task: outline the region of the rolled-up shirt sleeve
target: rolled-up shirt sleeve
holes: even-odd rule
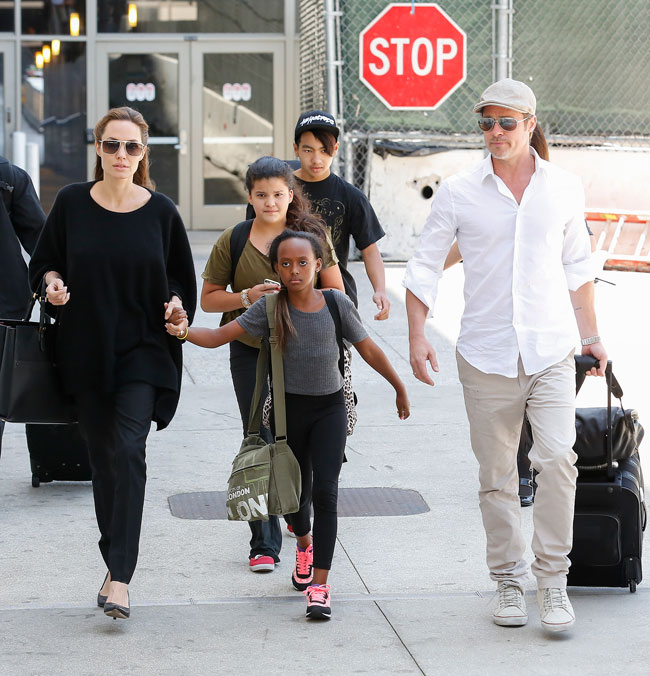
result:
[[[585,201],[584,192],[581,182],[577,178],[574,193],[576,198],[575,203],[574,214],[565,227],[562,260],[569,290],[574,291],[589,281],[593,281],[595,273],[588,228],[586,227],[584,214],[585,210]]]
[[[428,309],[427,317],[432,317],[436,298],[439,280],[443,272],[444,262],[456,235],[456,227],[451,189],[446,180],[441,185],[435,195],[429,215],[422,231],[416,251],[412,258],[408,261],[403,282],[403,286],[413,293]]]

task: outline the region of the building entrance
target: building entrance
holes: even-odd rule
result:
[[[284,68],[284,45],[276,41],[257,41],[249,47],[238,41],[189,40],[175,41],[102,42],[97,45],[96,118],[109,108],[128,104],[142,113],[150,126],[151,175],[159,189],[175,201],[188,229],[222,229],[243,219],[247,196],[242,185],[247,166],[259,156],[267,154],[283,155],[286,151]]]

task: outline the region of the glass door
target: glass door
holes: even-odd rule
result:
[[[149,125],[149,139],[151,166],[151,176],[156,185],[156,189],[171,198],[177,205],[187,228],[192,227],[190,197],[190,167],[188,147],[189,107],[187,103],[190,99],[189,83],[190,79],[189,49],[187,43],[142,42],[134,43],[98,43],[97,48],[98,70],[97,97],[98,105],[97,120],[111,107],[128,106],[140,111]]]
[[[15,72],[14,59],[15,45],[12,43],[6,43],[0,42],[0,155],[11,159],[12,155],[11,144],[11,134],[15,127],[15,117],[16,113],[15,98]]]
[[[286,133],[277,122],[285,119],[285,97],[283,84],[284,53],[281,43],[258,43],[243,49],[241,40],[235,46],[222,41],[218,43],[193,42],[191,46],[192,78],[191,104],[192,210],[192,228],[223,229],[243,220],[247,201],[244,179],[248,165],[262,155],[284,156]]]

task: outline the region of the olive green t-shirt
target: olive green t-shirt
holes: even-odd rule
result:
[[[264,282],[265,278],[279,281],[279,275],[273,270],[269,257],[261,252],[247,239],[235,271],[234,280],[230,279],[232,272],[231,268],[230,239],[235,226],[232,226],[223,232],[215,244],[202,274],[202,278],[209,283],[225,287],[230,286],[231,291],[236,293]],[[246,309],[242,307],[235,310],[224,312],[220,322],[221,327],[244,313]],[[324,267],[330,267],[338,263],[331,241],[328,236],[329,260],[324,262]],[[243,343],[256,348],[260,348],[260,340],[246,334],[237,340]]]

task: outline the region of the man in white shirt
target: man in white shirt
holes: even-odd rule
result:
[[[600,367],[589,374],[603,376],[608,356],[599,338],[593,302],[594,290],[589,238],[584,222],[584,194],[579,178],[541,159],[529,144],[537,123],[533,90],[523,83],[506,78],[488,87],[475,107],[489,154],[478,166],[445,180],[437,191],[415,255],[408,263],[404,282],[409,325],[410,359],[414,374],[422,383],[434,384],[426,369],[427,360],[435,373],[438,369],[435,351],[424,335],[425,319],[432,315],[439,281],[447,252],[456,236],[465,267],[465,306],[457,348],[457,361],[469,420],[472,447],[479,463],[479,499],[487,540],[487,562],[492,580],[497,581],[498,601],[492,620],[502,626],[523,626],[528,620],[523,588],[528,577],[528,565],[524,559],[525,543],[521,531],[516,456],[523,415],[527,412],[535,442],[530,454],[531,465],[538,473],[535,503],[532,571],[537,581],[542,626],[549,631],[564,631],[575,623],[575,614],[566,593],[577,471],[575,467],[575,369],[573,357],[577,325],[585,353],[600,359]]]

